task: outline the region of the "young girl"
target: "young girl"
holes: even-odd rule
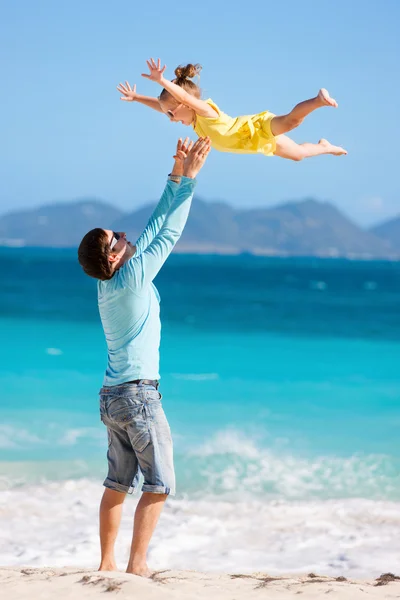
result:
[[[166,66],[161,67],[160,59],[156,62],[151,58],[147,63],[151,74],[142,74],[142,76],[161,85],[163,89],[158,98],[143,96],[136,93],[136,84],[132,89],[127,81],[116,88],[123,94],[121,100],[139,102],[167,115],[171,121],[193,127],[199,137],[209,137],[213,148],[222,152],[245,153],[259,153],[269,156],[275,155],[296,161],[323,154],[344,155],[348,152],[340,147],[333,145],[325,139],[321,139],[318,144],[306,143],[298,144],[283,134],[295,128],[313,111],[323,106],[338,107],[337,103],[325,89],[321,89],[316,97],[298,104],[286,115],[278,116],[266,111],[254,115],[242,116],[233,118],[222,112],[211,99],[202,100],[200,88],[191,79],[200,73],[201,66],[189,64],[184,67],[178,67],[175,71],[176,78],[171,82],[163,77]]]

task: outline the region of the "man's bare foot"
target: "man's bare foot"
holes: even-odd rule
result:
[[[117,565],[114,563],[101,563],[99,568],[98,571],[118,571]]]
[[[146,564],[144,565],[140,565],[129,567],[128,565],[126,572],[129,573],[142,577],[148,578],[151,577],[151,572]]]
[[[321,88],[317,96],[321,103],[321,105],[327,106],[338,107],[338,104],[335,99],[331,98],[328,91],[326,89],[322,88]]]
[[[319,144],[323,146],[326,150],[325,154],[331,154],[337,156],[343,155],[347,155],[347,151],[341,147],[336,146],[332,145],[329,141],[325,139],[321,139],[320,141],[319,139]]]

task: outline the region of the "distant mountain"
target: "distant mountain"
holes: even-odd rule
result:
[[[375,226],[370,229],[371,233],[383,240],[386,244],[398,253],[400,253],[400,215],[379,225]]]
[[[103,223],[111,223],[120,217],[121,211],[100,200],[94,199],[84,199],[73,202],[65,202],[47,205],[31,210],[10,212],[0,218],[0,244],[17,245],[63,247],[77,246],[85,233],[89,230]]]
[[[311,199],[290,202],[270,208],[238,210],[223,202],[208,202],[196,197],[193,203],[189,219],[183,235],[177,247],[179,252],[205,252],[228,253],[250,252],[260,254],[378,257],[391,256],[400,251],[399,245],[390,244],[376,235],[375,231],[365,231],[353,223],[332,204]],[[35,210],[13,212],[0,217],[0,244],[15,245],[66,247],[76,247],[85,233],[93,227],[108,227],[118,231],[126,231],[132,242],[140,235],[154,207],[149,205],[127,214],[102,201],[89,198],[69,203],[60,203],[41,207]]]
[[[302,255],[313,254],[327,256],[349,255],[366,256],[381,256],[387,254],[388,249],[382,241],[371,233],[365,231],[352,222],[330,203],[308,199],[301,202],[290,202],[266,210],[254,209],[250,211],[243,212],[240,217],[240,222],[244,237],[243,241],[254,250],[268,246],[272,249],[289,254]]]

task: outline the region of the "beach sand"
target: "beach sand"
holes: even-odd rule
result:
[[[214,574],[191,571],[177,571],[167,570],[155,572],[151,579],[145,579],[120,572],[100,572],[76,568],[41,568],[1,567],[0,572],[0,586],[2,597],[8,600],[44,600],[57,598],[59,600],[78,598],[89,599],[95,598],[104,599],[104,592],[109,597],[117,600],[137,598],[144,600],[183,599],[231,600],[269,598],[267,599],[314,598],[330,597],[342,600],[355,600],[359,598],[400,598],[400,578],[390,574],[383,575],[374,580],[359,580],[322,576],[315,574],[275,576],[269,576],[265,573],[243,574]]]

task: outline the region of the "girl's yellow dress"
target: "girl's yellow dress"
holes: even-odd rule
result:
[[[219,114],[214,118],[208,118],[197,115],[193,127],[196,133],[200,137],[204,137],[208,136],[211,140],[212,147],[222,152],[243,153],[249,154],[256,153],[260,153],[269,156],[274,155],[276,148],[275,138],[271,131],[271,120],[275,115],[267,111],[253,115],[243,116],[233,118],[222,112],[212,100],[209,99],[205,101]]]

